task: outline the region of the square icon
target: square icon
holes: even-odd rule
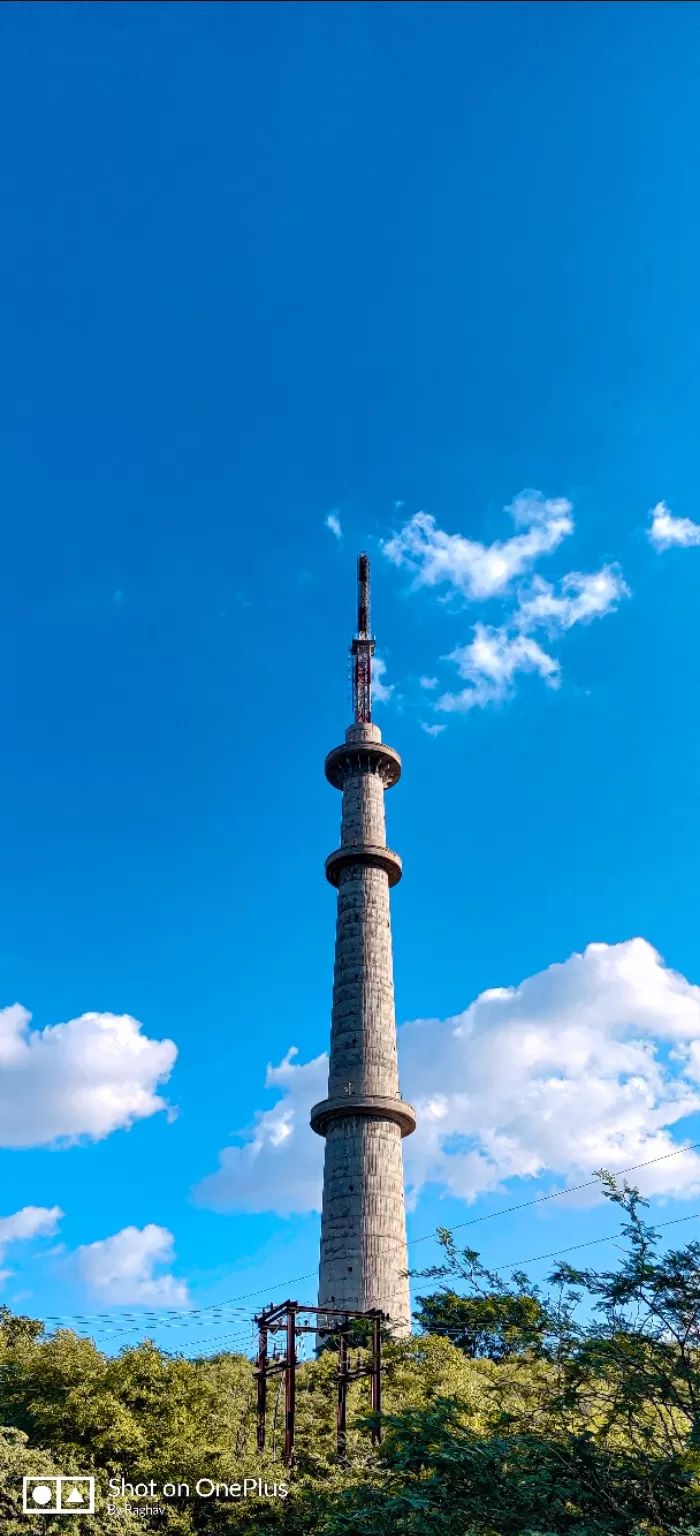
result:
[[[95,1478],[91,1476],[59,1476],[23,1477],[22,1504],[23,1512],[30,1514],[68,1514],[94,1513],[95,1503]]]

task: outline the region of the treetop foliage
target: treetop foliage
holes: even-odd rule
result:
[[[256,1453],[255,1379],[249,1358],[226,1353],[196,1360],[165,1354],[149,1341],[111,1357],[66,1329],[46,1338],[39,1323],[0,1309],[0,1507],[0,1529],[9,1536],[28,1536],[21,1505],[21,1476],[94,1472],[99,1482],[99,1530],[111,1535],[159,1529],[191,1536],[277,1532],[299,1536],[700,1536],[700,1244],[662,1252],[638,1191],[601,1173],[602,1190],[621,1213],[624,1256],[609,1272],[558,1264],[541,1289],[516,1272],[507,1282],[483,1267],[474,1249],[458,1250],[450,1233],[442,1232],[443,1263],[422,1275],[442,1283],[418,1299],[416,1337],[386,1344],[382,1446],[373,1450],[369,1435],[367,1383],[355,1382],[350,1389],[347,1458],[341,1465],[335,1448],[335,1354],[329,1349],[299,1367],[296,1455],[291,1475],[280,1464],[283,1421],[280,1378],[269,1394],[266,1452]],[[133,1482],[195,1482],[203,1476],[223,1484],[254,1476],[291,1485],[287,1499],[168,1499],[168,1517],[109,1515],[105,1497],[110,1476]],[[38,1536],[65,1536],[65,1521],[40,1514],[31,1520]],[[71,1536],[94,1536],[95,1520],[75,1515]]]

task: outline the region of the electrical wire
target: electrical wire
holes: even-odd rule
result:
[[[272,1291],[287,1288],[304,1280],[316,1277],[316,1270],[300,1276],[285,1279],[224,1301],[186,1310],[166,1309],[139,1313],[114,1311],[95,1314],[70,1314],[46,1315],[41,1321],[60,1325],[81,1323],[91,1328],[91,1335],[103,1337],[112,1332],[121,1334],[143,1330],[143,1323],[152,1323],[160,1329],[170,1327],[204,1326],[211,1317],[229,1310],[250,1316],[250,1311],[236,1304]],[[599,1182],[596,1176],[575,1186],[568,1186],[531,1200],[523,1202],[453,1225],[449,1231],[460,1230],[593,1187]],[[683,1144],[670,1152],[617,1171],[614,1178],[645,1168],[700,1147],[700,1142]],[[533,1263],[564,1253],[610,1240],[605,1237],[518,1262]],[[409,1248],[436,1237],[433,1231],[409,1240]],[[516,1263],[496,1266],[494,1272],[519,1267]],[[101,1321],[112,1324],[111,1328],[95,1329],[94,1324]],[[681,1222],[695,1218],[700,1212],[687,1217],[677,1218]],[[132,1319],[131,1328],[122,1325]],[[674,1222],[658,1224],[664,1227]]]
[[[529,1264],[543,1261],[547,1259],[557,1257],[563,1254],[614,1240],[622,1235],[620,1230],[597,1239],[593,1239],[545,1254],[493,1267],[495,1273],[505,1270],[518,1270],[521,1264]],[[654,1225],[656,1230],[700,1218],[700,1211]]]
[[[458,1230],[544,1203],[597,1185],[599,1181],[596,1176],[575,1186],[567,1186],[531,1200],[513,1205],[451,1226],[450,1231]],[[626,1174],[652,1165],[676,1156],[683,1152],[700,1148],[700,1142],[687,1143],[667,1153],[641,1163],[618,1170],[612,1177],[616,1178]],[[435,1237],[435,1231],[409,1240],[410,1247]]]

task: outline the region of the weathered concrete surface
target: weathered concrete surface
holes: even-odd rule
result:
[[[410,1107],[401,1102],[398,1076],[388,871],[376,864],[376,850],[386,850],[384,790],[399,777],[400,761],[393,751],[376,751],[382,735],[376,725],[354,725],[347,730],[344,752],[333,752],[333,783],[341,777],[343,792],[340,850],[354,850],[358,861],[339,868],[338,899],[328,1101],[313,1108],[312,1123],[326,1137],[319,1293],[319,1303],[363,1310],[377,1306],[390,1315],[395,1333],[410,1333],[403,1171],[401,1137],[414,1129],[415,1118]],[[374,1114],[372,1100],[383,1107]]]

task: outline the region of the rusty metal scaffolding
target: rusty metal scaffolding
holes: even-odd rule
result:
[[[355,1311],[330,1307],[304,1306],[295,1301],[288,1300],[263,1310],[255,1319],[259,1330],[259,1343],[257,1363],[257,1444],[259,1452],[265,1449],[268,1378],[282,1372],[284,1385],[284,1437],[283,1460],[288,1467],[293,1460],[295,1429],[297,1351],[297,1339],[300,1334],[313,1333],[321,1338],[332,1337],[338,1341],[337,1395],[337,1448],[340,1459],[345,1457],[347,1433],[347,1394],[350,1381],[369,1376],[371,1412],[376,1415],[381,1413],[382,1323],[389,1320],[378,1309]],[[371,1324],[370,1357],[366,1363],[350,1364],[350,1332],[360,1320]],[[279,1357],[268,1358],[269,1335],[279,1333],[284,1336],[284,1353]],[[381,1442],[381,1423],[376,1417],[372,1427],[372,1444]],[[314,1322],[299,1321],[313,1316]]]

